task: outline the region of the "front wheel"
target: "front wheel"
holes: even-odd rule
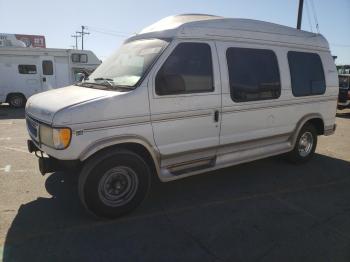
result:
[[[317,142],[317,133],[313,125],[309,124],[305,124],[302,128],[299,133],[293,150],[288,154],[288,158],[291,162],[296,163],[303,163],[309,160],[314,154],[316,148]]]
[[[142,201],[145,197],[149,189],[151,175],[150,168],[140,156],[128,150],[111,151],[98,155],[87,162],[79,177],[79,195],[82,202],[89,212],[98,217],[109,218],[115,218],[123,215],[135,209]]]
[[[10,106],[10,107],[17,108],[21,108],[25,106],[26,100],[24,96],[20,94],[14,94],[10,96],[8,101]]]

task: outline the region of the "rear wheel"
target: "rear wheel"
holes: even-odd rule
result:
[[[79,178],[79,195],[82,202],[87,209],[89,211],[97,217],[114,218],[121,216],[135,209],[142,201],[145,197],[149,189],[151,180],[151,175],[150,168],[140,156],[128,150],[116,150],[104,153],[92,158],[85,166],[82,171]]]
[[[26,98],[21,94],[13,94],[9,96],[8,102],[11,107],[16,108],[20,108],[24,107],[26,102]]]
[[[309,160],[314,154],[316,148],[317,142],[317,133],[313,125],[311,124],[307,124],[302,127],[302,128],[299,133],[293,150],[288,154],[288,158],[291,162],[298,163],[303,163]]]

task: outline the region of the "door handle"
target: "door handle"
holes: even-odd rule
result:
[[[219,121],[219,112],[220,111],[216,110],[214,112],[214,121],[217,122]]]

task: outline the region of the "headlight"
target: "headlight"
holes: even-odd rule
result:
[[[58,149],[63,149],[67,148],[70,142],[71,138],[71,133],[72,135],[71,129],[67,128],[52,128],[48,126],[44,125],[40,125],[40,142],[50,147],[52,147]]]

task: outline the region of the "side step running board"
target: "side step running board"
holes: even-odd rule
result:
[[[215,157],[213,158],[209,158],[199,159],[194,161],[190,161],[174,165],[169,166],[161,169],[161,171],[164,175],[171,176],[176,176],[200,170],[209,168],[214,166],[215,164],[216,159]]]

